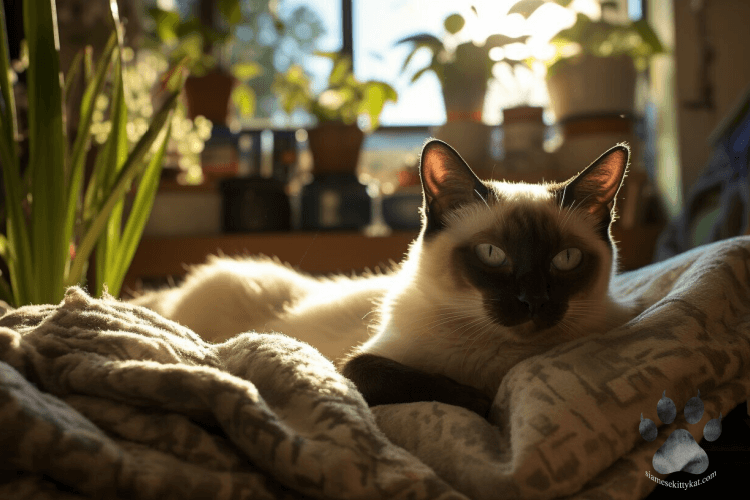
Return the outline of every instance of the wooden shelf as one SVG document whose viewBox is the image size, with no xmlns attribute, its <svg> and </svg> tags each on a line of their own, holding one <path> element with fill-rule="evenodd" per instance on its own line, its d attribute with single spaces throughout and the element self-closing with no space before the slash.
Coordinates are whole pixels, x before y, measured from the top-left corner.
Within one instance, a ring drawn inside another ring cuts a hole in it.
<svg viewBox="0 0 750 500">
<path fill-rule="evenodd" d="M 388 265 L 389 261 L 399 262 L 418 232 L 396 232 L 384 237 L 368 237 L 358 232 L 296 232 L 292 233 L 263 233 L 184 237 L 144 237 L 137 250 L 122 289 L 137 289 L 139 279 L 185 275 L 186 266 L 203 263 L 207 256 L 221 252 L 227 255 L 247 255 L 262 254 L 276 257 L 303 271 L 316 274 L 361 272 L 368 268 L 373 269 L 380 265 Z"/>
<path fill-rule="evenodd" d="M 123 291 L 140 289 L 140 280 L 184 275 L 188 266 L 203 263 L 209 255 L 222 252 L 226 255 L 249 255 L 262 254 L 276 257 L 303 271 L 316 274 L 361 272 L 401 260 L 418 232 L 396 232 L 384 237 L 370 237 L 358 232 L 297 232 L 293 233 L 264 233 L 229 235 L 178 237 L 147 237 L 142 240 L 125 279 Z M 618 244 L 622 270 L 631 270 L 650 264 L 661 226 L 649 226 L 621 229 L 615 225 L 614 236 Z"/>
</svg>

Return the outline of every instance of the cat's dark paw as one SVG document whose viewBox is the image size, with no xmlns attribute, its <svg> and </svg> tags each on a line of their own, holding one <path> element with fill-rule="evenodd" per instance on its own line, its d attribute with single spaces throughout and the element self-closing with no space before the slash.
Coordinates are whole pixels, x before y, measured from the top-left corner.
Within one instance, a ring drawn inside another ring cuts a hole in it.
<svg viewBox="0 0 750 500">
<path fill-rule="evenodd" d="M 459 383 L 448 377 L 441 375 L 434 376 L 439 379 L 439 385 L 443 389 L 440 401 L 449 404 L 465 408 L 485 418 L 488 416 L 492 403 L 492 399 L 483 392 L 473 387 Z"/>
</svg>

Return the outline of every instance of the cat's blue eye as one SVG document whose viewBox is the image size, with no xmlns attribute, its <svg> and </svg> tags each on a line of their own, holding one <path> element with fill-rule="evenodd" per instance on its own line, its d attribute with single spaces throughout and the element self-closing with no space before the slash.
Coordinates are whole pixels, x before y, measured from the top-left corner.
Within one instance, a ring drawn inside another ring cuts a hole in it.
<svg viewBox="0 0 750 500">
<path fill-rule="evenodd" d="M 480 244 L 475 247 L 475 251 L 479 259 L 485 264 L 489 266 L 496 267 L 503 265 L 507 262 L 507 258 L 505 252 L 495 245 L 484 243 L 485 244 Z"/>
<path fill-rule="evenodd" d="M 561 271 L 568 271 L 577 267 L 580 263 L 582 259 L 582 252 L 576 248 L 567 248 L 556 255 L 552 260 L 553 267 Z"/>
</svg>

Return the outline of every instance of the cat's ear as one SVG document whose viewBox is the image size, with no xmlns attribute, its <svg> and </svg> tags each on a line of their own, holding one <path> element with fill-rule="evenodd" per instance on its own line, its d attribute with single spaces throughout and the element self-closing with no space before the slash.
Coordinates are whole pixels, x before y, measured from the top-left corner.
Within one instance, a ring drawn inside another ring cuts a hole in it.
<svg viewBox="0 0 750 500">
<path fill-rule="evenodd" d="M 420 167 L 420 174 L 424 197 L 424 211 L 427 218 L 428 230 L 435 230 L 443 226 L 445 214 L 462 205 L 483 200 L 487 201 L 489 194 L 489 190 L 473 172 L 457 152 L 447 144 L 441 141 L 434 139 L 426 143 L 422 151 Z"/>
<path fill-rule="evenodd" d="M 627 170 L 630 154 L 629 147 L 625 144 L 620 144 L 607 151 L 582 172 L 564 183 L 562 193 L 562 206 L 572 207 L 584 210 L 591 214 L 601 218 L 606 218 L 611 214 L 614 207 L 617 194 L 621 186 Z"/>
</svg>

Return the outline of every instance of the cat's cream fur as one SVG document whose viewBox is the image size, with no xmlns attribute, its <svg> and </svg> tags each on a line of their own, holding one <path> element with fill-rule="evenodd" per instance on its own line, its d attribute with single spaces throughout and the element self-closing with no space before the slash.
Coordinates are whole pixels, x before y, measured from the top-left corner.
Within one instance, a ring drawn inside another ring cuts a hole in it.
<svg viewBox="0 0 750 500">
<path fill-rule="evenodd" d="M 240 333 L 249 331 L 268 332 L 281 332 L 311 344 L 332 361 L 339 359 L 353 347 L 369 339 L 368 325 L 375 318 L 374 307 L 396 280 L 393 274 L 371 274 L 360 277 L 339 276 L 319 278 L 300 273 L 274 259 L 259 257 L 236 258 L 211 256 L 206 263 L 192 268 L 180 287 L 148 292 L 132 300 L 136 304 L 148 307 L 164 316 L 188 327 L 209 341 L 220 342 Z"/>
</svg>

